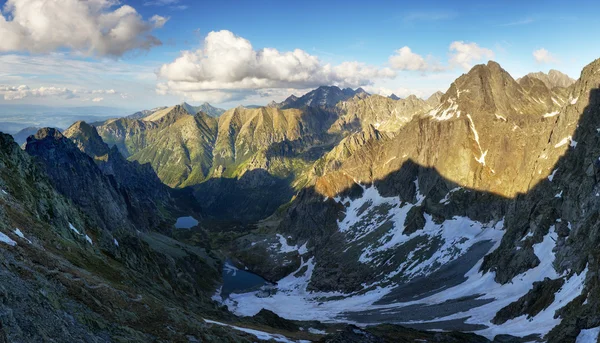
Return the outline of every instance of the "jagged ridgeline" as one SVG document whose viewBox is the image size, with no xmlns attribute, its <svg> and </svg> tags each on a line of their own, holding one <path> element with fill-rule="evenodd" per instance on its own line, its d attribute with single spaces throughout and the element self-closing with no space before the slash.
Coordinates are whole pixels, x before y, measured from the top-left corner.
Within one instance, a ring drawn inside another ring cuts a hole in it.
<svg viewBox="0 0 600 343">
<path fill-rule="evenodd" d="M 206 104 L 196 107 L 186 104 L 138 112 L 130 116 L 91 124 L 77 122 L 63 132 L 45 128 L 28 137 L 23 151 L 10 137 L 2 134 L 0 162 L 0 239 L 2 291 L 0 340 L 27 341 L 42 336 L 61 341 L 171 341 L 246 342 L 262 336 L 276 341 L 385 342 L 424 340 L 446 342 L 572 342 L 600 327 L 598 232 L 600 148 L 600 60 L 587 66 L 576 81 L 559 72 L 529 74 L 517 80 L 494 62 L 476 66 L 453 82 L 445 93 L 434 93 L 429 99 L 388 97 L 328 85 L 265 107 L 239 107 L 224 111 Z M 238 273 L 254 272 L 267 280 L 260 289 L 240 289 L 225 283 Z M 194 216 L 200 223 L 192 230 L 175 230 L 173 225 L 180 216 Z M 455 331 L 448 333 L 431 333 L 424 330 Z M 371 327 L 344 326 L 349 322 Z"/>
</svg>

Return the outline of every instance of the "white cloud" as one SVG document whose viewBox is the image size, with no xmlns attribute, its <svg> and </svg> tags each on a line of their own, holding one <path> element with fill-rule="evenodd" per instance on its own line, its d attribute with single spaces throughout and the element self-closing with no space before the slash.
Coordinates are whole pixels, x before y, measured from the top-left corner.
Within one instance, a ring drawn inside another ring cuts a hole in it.
<svg viewBox="0 0 600 343">
<path fill-rule="evenodd" d="M 51 98 L 71 99 L 78 98 L 84 95 L 118 95 L 119 93 L 112 89 L 104 90 L 95 90 L 77 89 L 73 90 L 68 88 L 58 87 L 53 86 L 45 87 L 32 88 L 26 85 L 13 86 L 7 85 L 0 85 L 0 96 L 3 96 L 4 100 L 10 101 L 28 98 L 46 98 L 53 97 Z M 94 102 L 99 102 L 105 99 L 102 97 L 95 97 L 91 99 L 88 98 L 82 99 L 86 101 L 90 100 Z"/>
<path fill-rule="evenodd" d="M 408 46 L 405 46 L 395 51 L 395 54 L 389 57 L 389 63 L 393 69 L 408 71 L 443 71 L 445 68 L 438 63 L 429 55 L 427 59 L 420 55 L 413 52 Z"/>
<path fill-rule="evenodd" d="M 4 7 L 4 14 L 0 13 L 0 52 L 21 51 L 36 53 L 45 53 L 63 49 L 68 49 L 74 52 L 86 55 L 121 56 L 129 51 L 147 50 L 162 43 L 157 38 L 151 35 L 152 31 L 163 26 L 168 19 L 157 15 L 146 21 L 133 7 L 126 5 L 119 6 L 119 0 L 8 0 Z"/>
<path fill-rule="evenodd" d="M 392 68 L 402 70 L 419 71 L 424 71 L 428 69 L 428 65 L 424 58 L 418 54 L 412 52 L 408 46 L 404 46 L 396 51 L 394 55 L 389 58 L 389 62 Z"/>
<path fill-rule="evenodd" d="M 547 50 L 543 48 L 534 51 L 533 54 L 535 61 L 540 64 L 549 63 L 556 63 L 557 59 Z"/>
<path fill-rule="evenodd" d="M 375 79 L 395 78 L 396 73 L 389 68 L 382 68 L 371 66 L 358 62 L 345 62 L 338 65 L 324 64 L 317 57 L 299 49 L 283 53 L 273 48 L 255 50 L 249 41 L 226 30 L 209 33 L 205 39 L 203 48 L 196 51 L 185 51 L 172 63 L 163 65 L 157 75 L 165 81 L 157 86 L 157 93 L 162 94 L 176 94 L 193 100 L 211 98 L 215 99 L 230 100 L 243 92 L 250 93 L 255 90 L 285 88 L 302 89 L 316 87 L 322 85 L 337 85 L 341 87 L 355 87 L 372 84 Z"/>
<path fill-rule="evenodd" d="M 451 43 L 449 48 L 450 54 L 450 59 L 449 61 L 450 65 L 462 67 L 463 69 L 468 70 L 473 66 L 473 63 L 481 61 L 485 59 L 493 59 L 495 55 L 491 49 L 481 47 L 474 43 L 466 43 L 462 41 L 456 41 Z"/>
</svg>

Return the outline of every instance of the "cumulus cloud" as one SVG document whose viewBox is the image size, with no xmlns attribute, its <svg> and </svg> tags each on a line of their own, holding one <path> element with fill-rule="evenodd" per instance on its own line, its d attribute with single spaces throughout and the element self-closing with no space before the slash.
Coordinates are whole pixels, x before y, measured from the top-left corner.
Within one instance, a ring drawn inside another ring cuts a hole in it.
<svg viewBox="0 0 600 343">
<path fill-rule="evenodd" d="M 168 19 L 164 17 L 156 15 L 145 21 L 133 7 L 126 5 L 119 6 L 119 0 L 7 0 L 3 11 L 0 15 L 0 52 L 21 51 L 36 53 L 45 53 L 62 49 L 66 49 L 86 55 L 119 56 L 131 51 L 140 50 L 147 50 L 162 43 L 150 33 L 163 26 Z"/>
<path fill-rule="evenodd" d="M 534 51 L 533 54 L 535 61 L 540 64 L 553 63 L 557 62 L 557 59 L 547 50 L 543 48 Z"/>
<path fill-rule="evenodd" d="M 394 55 L 389 58 L 389 63 L 394 69 L 416 71 L 418 70 L 423 71 L 428 69 L 428 65 L 424 58 L 418 54 L 412 52 L 412 51 L 408 46 L 404 46 L 396 51 Z"/>
<path fill-rule="evenodd" d="M 104 90 L 93 90 L 77 89 L 73 90 L 66 88 L 50 86 L 52 87 L 44 87 L 32 88 L 26 85 L 13 86 L 7 85 L 0 85 L 0 96 L 3 96 L 4 100 L 10 101 L 15 100 L 19 100 L 27 98 L 47 98 L 52 97 L 56 98 L 69 99 L 79 98 L 88 95 L 95 95 L 97 96 L 91 99 L 87 98 L 84 99 L 85 101 L 90 100 L 94 102 L 98 102 L 104 100 L 104 97 L 99 97 L 96 95 L 118 95 L 119 93 L 112 89 Z"/>
<path fill-rule="evenodd" d="M 481 61 L 485 59 L 493 59 L 495 55 L 491 49 L 481 47 L 474 43 L 466 43 L 462 41 L 456 41 L 451 43 L 449 48 L 450 54 L 450 59 L 449 61 L 450 65 L 462 67 L 463 69 L 468 70 L 473 66 L 473 63 Z"/>
<path fill-rule="evenodd" d="M 214 99 L 230 100 L 241 91 L 284 88 L 301 89 L 316 87 L 322 85 L 337 85 L 341 87 L 355 87 L 372 84 L 375 79 L 392 78 L 397 74 L 391 69 L 375 67 L 358 62 L 345 62 L 338 65 L 324 64 L 317 57 L 299 49 L 285 52 L 281 52 L 274 48 L 254 49 L 251 42 L 226 30 L 209 33 L 205 38 L 203 48 L 196 51 L 183 51 L 180 57 L 171 63 L 163 65 L 158 72 L 158 77 L 166 81 L 158 85 L 157 90 L 158 94 L 176 94 L 183 95 L 193 100 L 210 96 Z"/>
<path fill-rule="evenodd" d="M 445 69 L 430 57 L 426 58 L 418 54 L 413 52 L 408 46 L 405 46 L 397 50 L 396 50 L 394 55 L 390 56 L 388 61 L 392 68 L 399 70 L 408 71 L 441 71 Z"/>
</svg>

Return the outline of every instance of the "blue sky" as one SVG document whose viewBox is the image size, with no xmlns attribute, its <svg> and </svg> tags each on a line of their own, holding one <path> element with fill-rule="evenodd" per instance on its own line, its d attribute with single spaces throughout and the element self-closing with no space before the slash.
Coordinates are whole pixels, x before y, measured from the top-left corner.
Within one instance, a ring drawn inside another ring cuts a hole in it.
<svg viewBox="0 0 600 343">
<path fill-rule="evenodd" d="M 8 29 L 8 43 L 0 41 L 0 104 L 30 104 L 54 106 L 110 106 L 128 110 L 149 108 L 186 101 L 193 103 L 208 101 L 226 108 L 242 104 L 265 104 L 273 99 L 279 101 L 291 93 L 300 94 L 321 83 L 332 83 L 352 87 L 364 86 L 373 93 L 407 95 L 413 93 L 424 98 L 438 90 L 445 91 L 453 80 L 474 64 L 494 59 L 516 78 L 532 71 L 558 69 L 577 79 L 583 66 L 600 56 L 600 48 L 592 37 L 597 30 L 600 5 L 595 2 L 535 1 L 437 1 L 307 1 L 299 2 L 263 1 L 128 0 L 92 0 L 102 8 L 81 4 L 81 0 L 29 0 L 30 4 L 59 3 L 53 7 L 28 8 L 23 0 L 1 1 L 5 20 L 0 20 L 0 31 Z M 68 15 L 97 23 L 80 29 L 75 21 L 70 27 L 69 18 L 55 20 L 59 8 Z M 128 28 L 120 39 L 98 38 L 93 31 L 103 32 L 120 26 Z M 106 24 L 105 16 L 123 12 L 125 5 L 128 13 Z M 275 54 L 263 55 L 263 48 L 277 49 Z M 50 38 L 43 36 L 47 32 L 59 32 Z M 209 54 L 205 49 L 210 45 L 214 47 Z M 405 47 L 404 54 L 392 60 Z M 63 28 L 56 21 L 67 22 Z M 178 58 L 187 53 L 185 61 Z"/>
</svg>

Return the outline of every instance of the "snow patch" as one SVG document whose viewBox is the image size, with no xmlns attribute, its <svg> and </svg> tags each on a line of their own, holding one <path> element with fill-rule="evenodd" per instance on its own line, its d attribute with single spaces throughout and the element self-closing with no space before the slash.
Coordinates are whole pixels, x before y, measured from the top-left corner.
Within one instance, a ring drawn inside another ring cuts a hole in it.
<svg viewBox="0 0 600 343">
<path fill-rule="evenodd" d="M 581 330 L 579 334 L 576 339 L 576 343 L 596 343 L 598 339 L 598 337 L 600 333 L 600 326 L 595 328 Z"/>
<path fill-rule="evenodd" d="M 82 235 L 81 232 L 70 223 L 69 224 L 69 228 L 73 231 L 79 235 Z"/>
<path fill-rule="evenodd" d="M 502 120 L 506 122 L 507 120 L 506 118 L 500 115 L 496 114 L 495 115 L 496 119 Z"/>
<path fill-rule="evenodd" d="M 258 339 L 264 341 L 272 341 L 286 343 L 310 343 L 310 341 L 302 340 L 295 341 L 288 338 L 282 335 L 278 334 L 273 334 L 262 331 L 240 327 L 223 323 L 210 320 L 204 319 L 205 322 L 211 324 L 228 327 L 238 331 L 244 332 L 250 334 L 254 336 Z"/>
<path fill-rule="evenodd" d="M 119 241 L 118 243 L 117 239 L 113 239 L 113 242 L 115 246 L 119 247 Z"/>
<path fill-rule="evenodd" d="M 279 242 L 271 245 L 271 250 L 278 251 L 276 252 L 284 254 L 292 252 L 297 252 L 301 255 L 302 255 L 308 252 L 307 246 L 307 242 L 303 245 L 299 247 L 298 245 L 294 245 L 294 246 L 287 244 L 287 240 L 284 236 L 280 234 L 276 234 L 279 240 Z"/>
<path fill-rule="evenodd" d="M 467 118 L 469 119 L 469 126 L 474 135 L 475 140 L 478 146 L 480 152 L 480 156 L 479 158 L 475 158 L 477 162 L 485 166 L 485 158 L 487 154 L 487 150 L 484 152 L 481 146 L 478 133 L 475 127 L 474 123 L 470 114 L 467 114 Z"/>
<path fill-rule="evenodd" d="M 574 105 L 575 104 L 578 102 L 579 97 L 577 97 L 573 99 L 570 101 L 570 104 Z"/>
<path fill-rule="evenodd" d="M 553 171 L 548 177 L 548 179 L 551 183 L 552 182 L 554 178 L 556 173 L 558 170 L 558 168 L 554 170 Z"/>
<path fill-rule="evenodd" d="M 72 231 L 81 236 L 84 236 L 85 240 L 90 244 L 93 245 L 93 241 L 92 240 L 87 234 L 83 233 L 70 223 L 69 222 L 69 227 Z"/>
<path fill-rule="evenodd" d="M 1 231 L 0 233 L 0 242 L 7 244 L 10 246 L 14 246 L 18 244 L 17 243 L 9 237 L 3 233 Z"/>
<path fill-rule="evenodd" d="M 326 331 L 322 330 L 320 330 L 313 328 L 309 328 L 308 331 L 309 333 L 319 335 L 326 335 Z"/>
<path fill-rule="evenodd" d="M 572 136 L 568 136 L 564 138 L 553 147 L 558 148 L 567 144 L 570 144 L 571 147 L 576 147 L 577 143 L 577 142 L 573 140 Z"/>
<path fill-rule="evenodd" d="M 443 199 L 440 200 L 439 203 L 442 204 L 446 205 L 450 203 L 450 198 L 451 194 L 460 190 L 464 188 L 461 187 L 456 187 L 448 192 Z"/>
<path fill-rule="evenodd" d="M 451 105 L 442 111 L 441 109 L 441 105 L 434 109 L 429 112 L 429 115 L 435 119 L 435 120 L 442 121 L 448 120 L 456 116 L 459 119 L 461 111 L 458 111 L 458 104 L 453 101 L 452 97 L 447 100 Z"/>
<path fill-rule="evenodd" d="M 27 242 L 31 244 L 32 243 L 31 240 L 27 239 L 19 228 L 15 228 L 14 233 L 19 237 L 22 239 L 26 240 Z"/>
<path fill-rule="evenodd" d="M 559 111 L 555 111 L 553 112 L 547 113 L 543 115 L 543 118 L 548 118 L 553 117 L 559 114 L 561 112 Z"/>
</svg>

